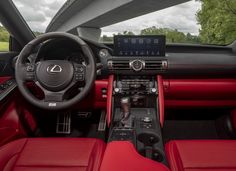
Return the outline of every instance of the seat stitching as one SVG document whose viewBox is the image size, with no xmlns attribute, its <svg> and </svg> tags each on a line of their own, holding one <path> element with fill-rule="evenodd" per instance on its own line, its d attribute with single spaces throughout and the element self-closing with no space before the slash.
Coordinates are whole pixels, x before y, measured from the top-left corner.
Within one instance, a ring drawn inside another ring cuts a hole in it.
<svg viewBox="0 0 236 171">
<path fill-rule="evenodd" d="M 63 166 L 59 165 L 58 166 L 56 165 L 18 165 L 15 167 L 43 167 L 41 168 L 46 167 L 52 168 L 55 167 L 66 167 L 64 168 L 69 167 L 75 167 L 73 168 L 80 167 L 86 167 L 87 169 L 87 166 L 80 166 L 82 165 L 74 166 L 67 166 L 63 165 L 65 166 L 61 165 Z"/>
<path fill-rule="evenodd" d="M 22 152 L 23 152 L 23 151 L 25 147 L 28 142 L 28 139 L 26 139 L 26 140 L 20 151 L 18 153 L 19 155 L 17 157 L 15 163 L 14 161 L 14 166 L 15 168 L 16 164 L 20 157 Z"/>
<path fill-rule="evenodd" d="M 94 171 L 94 168 L 98 169 L 98 171 L 101 165 L 102 160 L 103 148 L 104 148 L 102 143 L 102 149 L 97 147 L 99 147 L 99 142 L 97 141 L 95 141 L 93 147 L 91 151 L 91 154 L 95 153 L 95 158 L 94 155 L 90 155 L 89 162 L 90 164 L 90 161 L 93 162 L 93 167 L 92 167 Z"/>
<path fill-rule="evenodd" d="M 225 169 L 223 168 L 231 169 L 235 169 L 236 167 L 236 166 L 232 167 L 225 166 L 223 167 L 217 167 L 211 166 L 209 167 L 184 167 L 187 169 Z"/>
<path fill-rule="evenodd" d="M 169 149 L 171 150 L 169 150 L 171 154 L 170 156 L 170 160 L 172 160 L 169 162 L 173 163 L 171 164 L 174 165 L 174 169 L 177 171 L 179 170 L 178 163 L 177 165 L 178 161 L 179 158 L 179 162 L 180 161 L 182 165 L 182 169 L 180 170 L 184 170 L 184 168 L 183 163 L 178 150 L 177 146 L 175 142 L 170 142 L 170 144 Z M 177 155 L 176 156 L 174 150 L 176 150 Z M 178 159 L 176 158 L 177 156 L 178 158 Z M 173 162 L 171 162 L 171 161 L 175 161 Z"/>
<path fill-rule="evenodd" d="M 10 160 L 15 156 L 18 155 L 13 165 L 13 168 L 15 165 L 18 159 L 19 159 L 19 156 L 25 146 L 26 142 L 28 141 L 26 140 L 25 144 L 23 145 L 22 149 L 19 152 L 13 154 L 13 155 L 12 154 L 8 161 L 4 164 L 3 169 L 5 169 L 6 165 L 9 163 Z M 19 155 L 18 154 L 19 154 Z"/>
<path fill-rule="evenodd" d="M 4 170 L 6 166 L 13 157 L 19 154 L 19 152 L 15 153 L 14 153 L 5 164 L 4 163 L 3 170 Z"/>
<path fill-rule="evenodd" d="M 99 150 L 101 149 L 96 147 L 100 147 L 98 145 L 98 141 L 95 142 L 97 143 L 95 143 L 93 151 L 95 151 L 95 147 L 98 149 L 97 152 L 96 158 L 94 158 L 94 166 L 97 167 L 98 170 L 100 167 L 99 162 L 101 165 L 101 161 L 99 160 L 101 160 L 102 150 Z"/>
<path fill-rule="evenodd" d="M 96 163 L 95 162 L 93 155 L 92 155 L 95 149 L 95 147 L 97 143 L 97 142 L 96 140 L 93 144 L 92 149 L 90 152 L 90 156 L 88 162 L 88 166 L 86 167 L 91 168 L 89 166 L 90 162 L 94 163 L 92 162 Z M 94 167 L 93 165 L 92 169 Z"/>
</svg>

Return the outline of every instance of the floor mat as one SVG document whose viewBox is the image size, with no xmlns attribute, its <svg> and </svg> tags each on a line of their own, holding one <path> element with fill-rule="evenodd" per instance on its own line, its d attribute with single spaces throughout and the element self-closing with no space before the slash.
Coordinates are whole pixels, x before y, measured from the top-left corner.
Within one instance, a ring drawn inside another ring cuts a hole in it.
<svg viewBox="0 0 236 171">
<path fill-rule="evenodd" d="M 163 132 L 163 136 L 164 142 L 166 142 L 170 140 L 179 139 L 218 139 L 220 138 L 217 133 L 215 122 L 215 120 L 193 120 L 195 121 L 189 120 L 166 120 L 164 125 Z"/>
</svg>

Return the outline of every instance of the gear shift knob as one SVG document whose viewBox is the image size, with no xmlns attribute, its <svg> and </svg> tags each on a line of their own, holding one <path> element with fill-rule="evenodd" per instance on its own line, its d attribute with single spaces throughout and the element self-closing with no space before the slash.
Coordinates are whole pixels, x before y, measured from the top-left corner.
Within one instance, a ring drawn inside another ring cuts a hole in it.
<svg viewBox="0 0 236 171">
<path fill-rule="evenodd" d="M 120 121 L 123 127 L 128 128 L 132 128 L 133 122 L 133 117 L 131 116 L 130 109 L 130 98 L 128 97 L 123 97 L 125 98 L 121 98 L 121 107 L 122 117 L 121 121 Z"/>
<path fill-rule="evenodd" d="M 130 113 L 130 101 L 129 97 L 123 97 L 125 98 L 121 98 L 121 109 L 124 116 L 123 115 L 124 118 L 128 117 L 128 116 Z"/>
</svg>

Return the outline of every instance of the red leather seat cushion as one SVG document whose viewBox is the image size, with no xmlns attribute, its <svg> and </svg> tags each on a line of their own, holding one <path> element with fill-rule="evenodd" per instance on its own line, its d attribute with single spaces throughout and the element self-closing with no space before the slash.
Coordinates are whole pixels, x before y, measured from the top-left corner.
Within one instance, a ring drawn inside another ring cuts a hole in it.
<svg viewBox="0 0 236 171">
<path fill-rule="evenodd" d="M 108 143 L 104 156 L 101 167 L 100 171 L 169 171 L 169 170 L 166 166 L 161 163 L 153 161 L 138 154 L 133 144 L 127 141 L 114 141 L 109 143 Z"/>
<path fill-rule="evenodd" d="M 14 141 L 0 148 L 0 170 L 6 171 L 10 170 L 19 171 L 41 171 L 54 170 L 61 171 L 65 170 L 68 171 L 79 170 L 83 171 L 84 170 L 88 171 L 92 170 L 95 171 L 99 170 L 101 162 L 105 148 L 105 144 L 103 141 L 96 139 L 84 138 L 32 138 L 28 139 L 22 139 Z"/>
<path fill-rule="evenodd" d="M 187 141 L 181 140 L 177 141 L 171 141 L 166 144 L 166 154 L 172 171 L 211 171 L 215 170 L 220 171 L 229 171 L 236 170 L 236 140 L 185 140 Z"/>
</svg>

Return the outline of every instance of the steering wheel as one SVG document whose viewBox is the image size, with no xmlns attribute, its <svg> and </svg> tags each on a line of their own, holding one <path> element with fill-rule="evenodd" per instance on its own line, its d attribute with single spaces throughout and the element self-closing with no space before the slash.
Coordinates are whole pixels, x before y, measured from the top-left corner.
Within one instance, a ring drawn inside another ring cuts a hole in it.
<svg viewBox="0 0 236 171">
<path fill-rule="evenodd" d="M 22 50 L 17 59 L 15 67 L 15 78 L 18 85 L 19 90 L 22 94 L 29 102 L 38 107 L 43 109 L 50 110 L 58 110 L 65 109 L 71 106 L 80 101 L 85 97 L 92 87 L 95 81 L 96 73 L 96 66 L 93 54 L 91 50 L 87 44 L 83 40 L 78 37 L 68 33 L 52 32 L 41 35 L 37 37 L 26 45 Z M 45 60 L 34 63 L 28 63 L 27 58 L 37 46 L 46 41 L 51 39 L 55 39 L 58 38 L 66 38 L 71 40 L 75 42 L 80 46 L 84 56 L 86 63 L 86 65 L 79 64 L 77 63 L 65 60 Z M 25 84 L 30 81 L 33 82 L 44 92 L 44 99 L 39 99 L 33 96 Z M 66 94 L 74 87 L 76 87 L 78 91 L 76 95 L 70 98 L 68 98 Z"/>
</svg>

